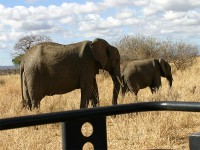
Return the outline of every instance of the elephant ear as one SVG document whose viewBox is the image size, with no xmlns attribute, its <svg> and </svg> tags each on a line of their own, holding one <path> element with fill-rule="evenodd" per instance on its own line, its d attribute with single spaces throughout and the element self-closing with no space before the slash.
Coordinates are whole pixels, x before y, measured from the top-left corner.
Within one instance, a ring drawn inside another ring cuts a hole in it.
<svg viewBox="0 0 200 150">
<path fill-rule="evenodd" d="M 104 69 L 107 63 L 108 59 L 108 53 L 107 48 L 108 44 L 105 40 L 101 39 L 97 39 L 99 38 L 95 39 L 96 40 L 92 41 L 91 46 L 91 50 L 94 57 L 96 61 L 100 63 L 103 69 Z"/>
<path fill-rule="evenodd" d="M 159 61 L 161 67 L 163 72 L 164 72 L 165 76 L 167 76 L 166 62 L 164 59 L 160 58 Z"/>
</svg>

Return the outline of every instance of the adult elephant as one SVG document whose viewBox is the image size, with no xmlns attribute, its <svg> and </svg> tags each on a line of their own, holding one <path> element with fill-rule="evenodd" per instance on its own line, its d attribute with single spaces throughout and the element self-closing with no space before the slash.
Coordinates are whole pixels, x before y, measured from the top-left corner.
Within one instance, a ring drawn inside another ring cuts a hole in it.
<svg viewBox="0 0 200 150">
<path fill-rule="evenodd" d="M 122 80 L 124 84 L 124 87 L 122 87 L 122 96 L 124 96 L 126 92 L 130 91 L 134 93 L 137 96 L 138 91 L 141 89 L 148 87 L 150 87 L 152 93 L 159 89 L 159 88 L 161 85 L 161 77 L 163 77 L 167 78 L 170 87 L 172 86 L 172 82 L 173 80 L 171 71 L 171 67 L 168 62 L 167 62 L 163 59 L 159 58 L 161 59 L 151 59 L 139 60 L 135 60 L 131 61 L 125 65 L 122 69 Z"/>
<path fill-rule="evenodd" d="M 99 69 L 102 69 L 108 71 L 112 78 L 114 85 L 113 92 L 113 96 L 112 103 L 117 105 L 117 99 L 120 88 L 121 79 L 120 66 L 120 56 L 117 48 L 111 45 L 107 41 L 98 38 L 93 41 L 85 41 L 68 45 L 63 45 L 55 43 L 49 42 L 39 44 L 29 49 L 24 56 L 20 68 L 21 78 L 22 98 L 22 102 L 23 106 L 28 106 L 30 109 L 39 107 L 40 102 L 45 96 L 49 96 L 57 94 L 63 94 L 71 91 L 77 89 L 81 89 L 81 97 L 80 108 L 87 108 L 90 99 L 95 107 L 98 103 L 98 90 L 95 76 L 99 73 Z"/>
</svg>

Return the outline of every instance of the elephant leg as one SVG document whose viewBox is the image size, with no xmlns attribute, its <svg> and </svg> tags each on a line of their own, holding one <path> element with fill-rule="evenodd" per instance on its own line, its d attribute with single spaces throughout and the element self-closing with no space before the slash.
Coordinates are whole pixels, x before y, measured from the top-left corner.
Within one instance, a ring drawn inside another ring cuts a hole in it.
<svg viewBox="0 0 200 150">
<path fill-rule="evenodd" d="M 128 92 L 128 89 L 127 84 L 124 83 L 124 87 L 121 87 L 121 90 L 122 98 L 124 98 L 126 93 Z"/>
<path fill-rule="evenodd" d="M 137 95 L 139 91 L 140 90 L 134 90 L 134 93 L 137 98 Z"/>
<path fill-rule="evenodd" d="M 30 110 L 32 107 L 32 105 L 30 95 L 29 95 L 27 86 L 25 78 L 24 79 L 21 84 L 23 84 L 22 87 L 22 107 L 26 107 L 24 108 L 28 107 Z M 24 77 L 24 74 L 23 75 Z"/>
<path fill-rule="evenodd" d="M 158 90 L 161 85 L 161 77 L 159 76 L 155 76 L 152 84 L 150 87 L 152 94 L 158 91 Z"/>
<path fill-rule="evenodd" d="M 137 94 L 139 90 L 139 86 L 137 85 L 134 84 L 136 83 L 130 82 L 127 83 L 128 86 L 128 90 L 132 93 L 134 93 L 137 97 Z"/>
<path fill-rule="evenodd" d="M 31 89 L 33 90 L 29 91 L 30 98 L 31 100 L 32 108 L 34 109 L 36 108 L 37 110 L 40 106 L 40 102 L 45 95 L 44 94 L 42 89 L 42 85 L 38 83 L 41 83 L 39 82 L 33 82 L 36 80 L 31 80 L 29 84 L 30 84 L 29 87 L 33 87 Z"/>
<path fill-rule="evenodd" d="M 31 93 L 31 104 L 33 109 L 37 109 L 40 108 L 40 101 L 41 101 L 43 97 L 39 95 L 41 95 L 41 93 L 35 93 L 33 96 Z"/>
<path fill-rule="evenodd" d="M 151 92 L 152 94 L 157 92 L 155 91 L 157 91 L 155 87 L 150 87 Z"/>
<path fill-rule="evenodd" d="M 23 87 L 24 88 L 23 91 L 22 106 L 23 107 L 28 107 L 30 110 L 32 107 L 31 98 L 30 98 L 27 88 Z"/>
<path fill-rule="evenodd" d="M 92 92 L 92 86 L 88 87 L 87 89 L 87 87 L 81 88 L 81 99 L 80 108 L 88 108 L 89 100 L 91 96 Z"/>
<path fill-rule="evenodd" d="M 82 78 L 81 87 L 81 97 L 80 108 L 88 108 L 89 101 L 91 97 L 93 85 L 93 80 L 89 81 L 90 79 L 87 78 L 87 80 L 84 78 Z"/>
<path fill-rule="evenodd" d="M 133 87 L 133 91 L 130 92 L 134 93 L 135 97 L 135 101 L 138 102 L 138 98 L 137 93 L 138 95 L 139 89 L 137 88 L 134 89 Z"/>
<path fill-rule="evenodd" d="M 93 81 L 93 86 L 91 96 L 90 100 L 91 98 L 92 102 L 92 106 L 95 107 L 99 105 L 99 96 L 98 89 L 95 77 Z"/>
<path fill-rule="evenodd" d="M 40 106 L 40 100 L 38 99 L 33 99 L 32 102 L 32 108 L 35 109 L 36 108 L 37 110 Z"/>
<path fill-rule="evenodd" d="M 32 107 L 35 108 L 39 109 L 40 108 L 40 104 L 41 100 L 45 97 L 45 94 L 43 90 L 41 89 L 43 89 L 41 83 L 40 86 L 38 84 L 34 89 L 34 93 L 32 93 Z"/>
</svg>

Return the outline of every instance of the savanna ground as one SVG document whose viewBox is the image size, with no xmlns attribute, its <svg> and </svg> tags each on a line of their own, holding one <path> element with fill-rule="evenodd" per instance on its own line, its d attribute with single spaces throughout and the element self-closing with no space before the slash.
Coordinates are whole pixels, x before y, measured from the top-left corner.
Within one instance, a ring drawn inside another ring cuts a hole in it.
<svg viewBox="0 0 200 150">
<path fill-rule="evenodd" d="M 200 132 L 200 113 L 182 112 L 175 112 L 164 111 L 160 112 L 144 112 L 136 114 L 135 113 L 124 115 L 119 115 L 116 117 L 107 117 L 108 150 L 120 150 L 124 149 L 128 150 L 155 149 L 173 149 L 188 150 L 189 148 L 188 135 L 195 132 Z M 79 109 L 80 97 L 80 90 L 76 90 L 72 92 L 62 95 L 58 95 L 50 97 L 45 97 L 41 102 L 40 110 L 31 111 L 22 109 L 20 104 L 21 100 L 20 83 L 20 79 L 19 75 L 2 75 L 0 78 L 0 118 L 4 118 L 34 114 Z M 0 150 L 19 150 L 26 149 L 28 150 L 43 149 L 47 150 L 62 149 L 61 128 L 61 124 L 57 123 L 58 124 L 53 124 L 31 127 L 22 128 L 3 131 L 0 131 Z M 149 89 L 142 89 L 139 93 L 137 102 L 158 101 L 170 101 L 168 100 L 196 102 L 200 100 L 200 58 L 198 58 L 197 63 L 191 67 L 183 71 L 173 70 L 173 76 L 174 80 L 172 89 L 169 89 L 166 79 L 162 79 L 163 86 L 157 93 L 152 95 Z M 100 98 L 100 106 L 111 105 L 112 89 L 112 83 L 111 78 L 107 75 L 101 74 L 97 76 Z M 123 100 L 120 95 L 118 99 L 119 104 L 132 103 L 136 103 L 135 96 L 130 93 L 128 93 Z M 83 130 L 89 132 L 89 128 L 85 127 Z M 91 149 L 87 145 L 85 149 Z"/>
</svg>

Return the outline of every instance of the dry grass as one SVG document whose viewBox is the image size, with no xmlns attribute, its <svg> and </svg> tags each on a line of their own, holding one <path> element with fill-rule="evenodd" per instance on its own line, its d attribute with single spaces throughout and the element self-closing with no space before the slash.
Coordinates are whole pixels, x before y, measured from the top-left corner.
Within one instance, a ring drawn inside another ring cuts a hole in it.
<svg viewBox="0 0 200 150">
<path fill-rule="evenodd" d="M 188 134 L 200 131 L 200 113 L 174 112 L 168 112 L 164 111 L 162 112 L 146 112 L 135 114 L 120 115 L 114 118 L 109 116 L 107 119 L 108 149 L 113 150 L 120 150 L 124 149 L 128 150 L 137 149 L 135 150 L 148 149 L 174 149 L 187 150 L 189 149 L 188 142 Z M 34 111 L 22 110 L 20 106 L 21 96 L 19 75 L 9 75 L 5 76 L 0 76 L 0 118 L 19 116 L 32 114 L 52 112 L 66 110 L 79 109 L 80 92 L 79 90 L 63 95 L 59 95 L 51 97 L 45 97 L 42 101 L 40 110 Z M 46 125 L 2 131 L 0 133 L 1 150 L 20 150 L 25 149 L 29 150 L 42 149 L 52 150 L 57 149 L 62 149 L 61 130 L 60 124 L 49 124 L 51 125 Z M 151 101 L 162 101 L 166 100 L 187 101 L 200 101 L 200 80 L 199 76 L 200 72 L 200 58 L 198 58 L 197 64 L 184 71 L 174 71 L 174 81 L 173 88 L 169 89 L 166 81 L 163 78 L 163 86 L 157 93 L 152 95 L 149 89 L 140 90 L 138 98 L 138 102 Z M 110 78 L 99 74 L 97 77 L 100 96 L 100 106 L 111 105 L 112 82 Z M 123 100 L 119 95 L 119 103 L 136 103 L 134 95 L 128 93 Z M 82 130 L 92 130 L 86 127 Z M 87 147 L 84 149 L 92 149 Z"/>
</svg>

